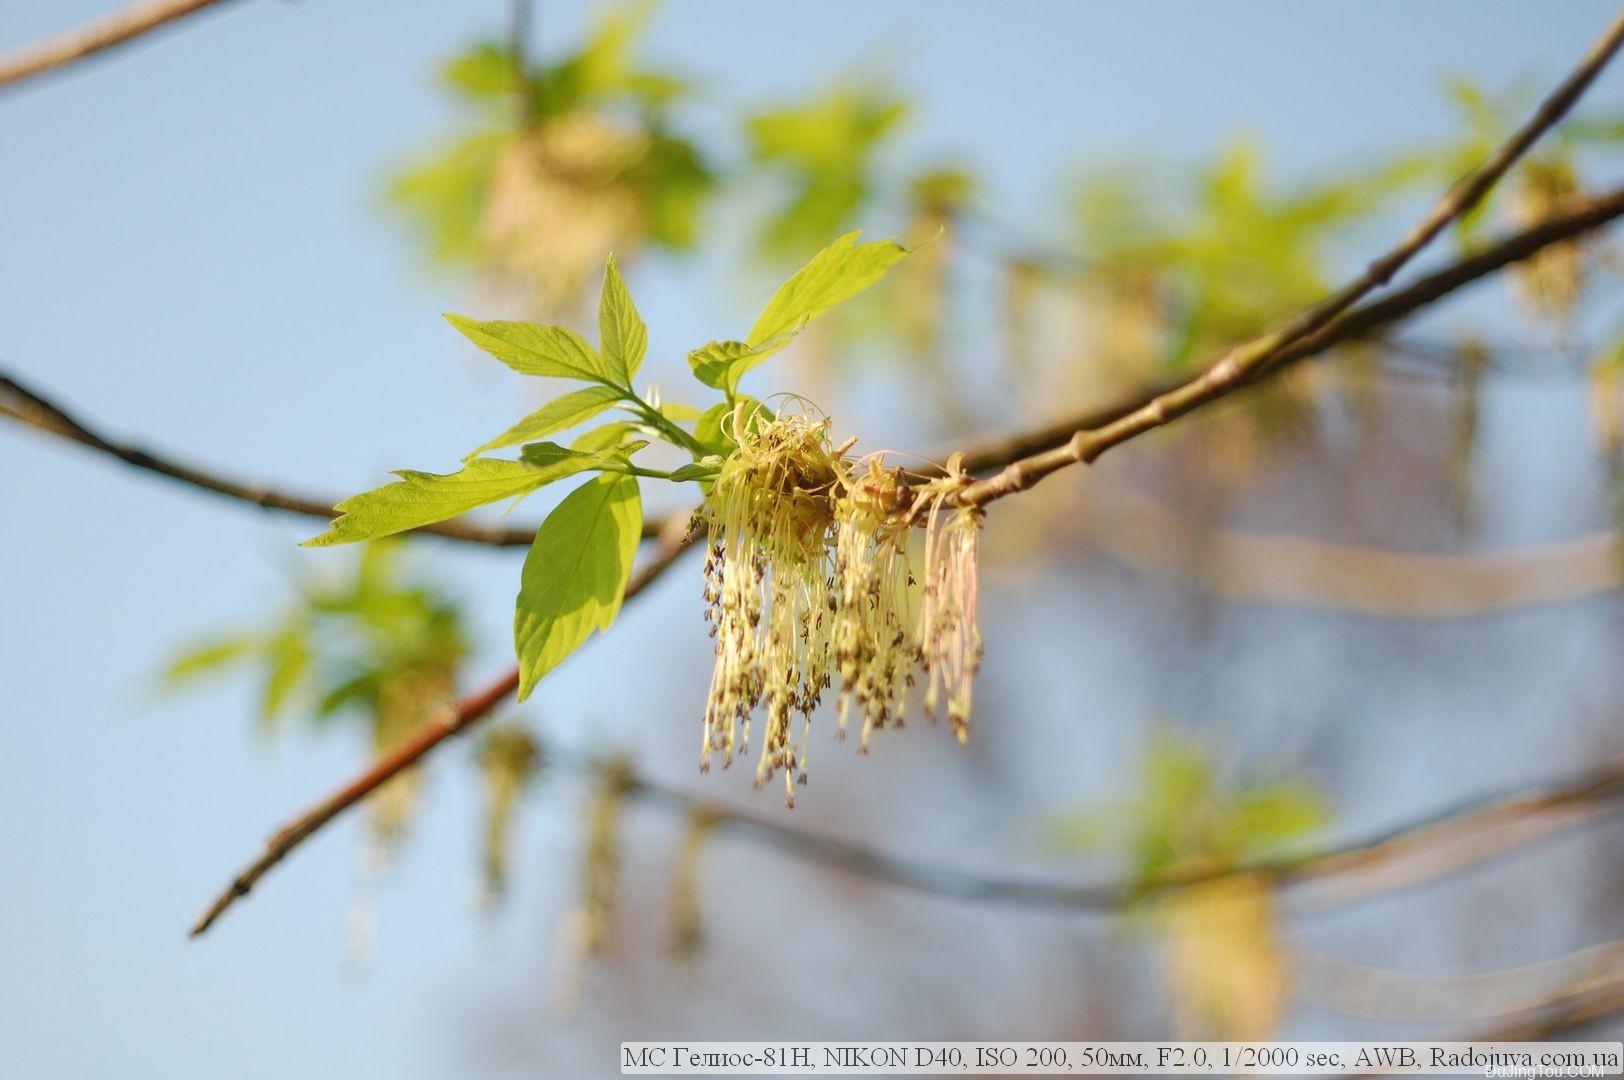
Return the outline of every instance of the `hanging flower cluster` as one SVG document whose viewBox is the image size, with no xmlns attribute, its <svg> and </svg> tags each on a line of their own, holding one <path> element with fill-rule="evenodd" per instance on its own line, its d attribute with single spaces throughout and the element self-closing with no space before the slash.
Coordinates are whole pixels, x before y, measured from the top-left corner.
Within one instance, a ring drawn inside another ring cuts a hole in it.
<svg viewBox="0 0 1624 1080">
<path fill-rule="evenodd" d="M 953 505 L 949 497 L 968 481 L 954 460 L 943 478 L 912 484 L 902 468 L 885 469 L 877 455 L 854 461 L 831 442 L 828 419 L 788 413 L 769 420 L 740 408 L 731 418 L 737 449 L 722 462 L 707 501 L 708 545 L 706 592 L 716 656 L 704 726 L 702 769 L 719 753 L 724 767 L 748 751 L 754 715 L 764 712 L 766 728 L 755 775 L 760 787 L 782 770 L 790 806 L 795 784 L 807 781 L 807 733 L 825 690 L 837 690 L 840 738 L 856 715 L 864 751 L 874 730 L 901 726 L 916 671 L 926 675 L 925 711 L 933 721 L 944 698 L 950 726 L 961 743 L 967 739 L 973 680 L 982 650 L 975 624 L 978 510 Z M 922 589 L 910 568 L 909 537 L 924 525 Z"/>
<path fill-rule="evenodd" d="M 486 263 L 501 279 L 521 283 L 533 290 L 537 309 L 549 313 L 570 313 L 605 250 L 617 250 L 625 260 L 644 243 L 652 210 L 634 172 L 649 152 L 649 139 L 639 132 L 620 129 L 590 111 L 560 117 L 511 139 L 495 160 L 480 228 Z"/>
</svg>

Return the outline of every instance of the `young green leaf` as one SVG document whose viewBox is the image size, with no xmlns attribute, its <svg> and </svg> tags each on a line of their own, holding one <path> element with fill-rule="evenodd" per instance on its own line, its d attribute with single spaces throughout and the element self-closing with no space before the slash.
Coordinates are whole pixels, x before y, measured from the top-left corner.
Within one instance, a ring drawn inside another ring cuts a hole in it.
<svg viewBox="0 0 1624 1080">
<path fill-rule="evenodd" d="M 577 334 L 565 328 L 542 326 L 533 323 L 500 321 L 483 322 L 448 313 L 444 318 L 476 345 L 521 374 L 540 376 L 572 378 L 622 387 L 626 385 L 598 351 Z"/>
<path fill-rule="evenodd" d="M 591 386 L 556 399 L 526 417 L 495 438 L 472 451 L 464 460 L 469 460 L 489 451 L 536 440 L 581 423 L 604 411 L 622 397 L 620 390 L 607 386 Z"/>
<path fill-rule="evenodd" d="M 728 389 L 737 384 L 737 377 L 732 374 L 736 367 L 761 354 L 759 350 L 741 341 L 713 341 L 702 347 L 691 351 L 687 355 L 687 360 L 696 378 L 705 385 L 717 389 Z"/>
<path fill-rule="evenodd" d="M 859 231 L 847 233 L 816 256 L 779 289 L 756 322 L 745 341 L 713 342 L 688 354 L 688 361 L 697 379 L 706 385 L 732 393 L 742 375 L 782 349 L 813 319 L 877 281 L 909 251 L 893 240 L 855 246 Z"/>
<path fill-rule="evenodd" d="M 317 547 L 375 539 L 456 517 L 479 506 L 513 496 L 526 494 L 548 483 L 590 467 L 597 459 L 589 455 L 574 455 L 541 465 L 497 459 L 474 459 L 459 472 L 445 475 L 406 470 L 398 471 L 398 481 L 348 499 L 336 507 L 341 514 L 326 532 L 305 541 L 303 546 Z"/>
<path fill-rule="evenodd" d="M 309 640 L 305 634 L 297 630 L 287 630 L 272 637 L 266 644 L 267 671 L 261 706 L 261 719 L 271 723 L 298 688 L 309 670 L 314 659 Z"/>
<path fill-rule="evenodd" d="M 257 635 L 239 635 L 214 640 L 210 643 L 189 649 L 176 656 L 165 670 L 164 678 L 167 683 L 175 685 L 216 673 L 246 658 L 263 643 Z"/>
<path fill-rule="evenodd" d="M 777 291 L 746 337 L 746 344 L 759 349 L 781 338 L 774 351 L 813 319 L 875 283 L 909 251 L 893 239 L 861 245 L 855 243 L 861 231 L 853 231 L 844 235 L 820 252 Z"/>
<path fill-rule="evenodd" d="M 506 95 L 522 87 L 522 80 L 515 66 L 512 53 L 502 45 L 486 42 L 477 45 L 452 59 L 442 70 L 441 77 L 445 84 L 471 100 L 486 101 Z"/>
<path fill-rule="evenodd" d="M 650 445 L 649 440 L 643 439 L 618 444 L 610 450 L 597 455 L 602 461 L 596 466 L 600 471 L 630 474 L 634 472 L 635 467 L 630 458 L 634 454 Z"/>
<path fill-rule="evenodd" d="M 619 611 L 640 535 L 642 516 L 638 483 L 634 477 L 604 475 L 589 481 L 566 498 L 544 521 L 525 561 L 515 615 L 515 644 L 521 675 L 518 699 L 523 702 L 540 679 L 576 649 L 595 630 L 608 629 Z"/>
<path fill-rule="evenodd" d="M 612 446 L 586 451 L 576 447 L 567 448 L 552 442 L 541 442 L 526 444 L 521 451 L 523 462 L 550 470 L 568 464 L 573 472 L 595 470 L 610 472 L 625 472 L 630 466 L 629 456 L 650 445 L 647 440 L 618 442 Z"/>
<path fill-rule="evenodd" d="M 699 462 L 695 462 L 683 465 L 671 472 L 670 479 L 675 482 L 682 482 L 690 480 L 700 481 L 712 479 L 718 474 L 722 458 L 718 456 L 710 456 Z"/>
<path fill-rule="evenodd" d="M 677 402 L 666 402 L 660 403 L 659 412 L 668 419 L 679 422 L 690 422 L 697 421 L 702 414 L 702 410 L 696 407 Z"/>
<path fill-rule="evenodd" d="M 629 421 L 610 421 L 584 433 L 571 442 L 570 449 L 582 452 L 591 452 L 620 447 L 626 440 L 627 436 L 644 430 L 640 423 Z"/>
<path fill-rule="evenodd" d="M 630 386 L 647 353 L 647 327 L 637 311 L 618 269 L 612 253 L 607 262 L 599 307 L 600 345 L 604 360 L 621 385 Z"/>
</svg>

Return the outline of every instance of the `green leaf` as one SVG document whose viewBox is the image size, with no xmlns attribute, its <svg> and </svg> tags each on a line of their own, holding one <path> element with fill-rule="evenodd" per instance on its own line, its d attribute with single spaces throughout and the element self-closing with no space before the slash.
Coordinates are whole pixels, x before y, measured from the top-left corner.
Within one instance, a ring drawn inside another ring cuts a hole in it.
<svg viewBox="0 0 1624 1080">
<path fill-rule="evenodd" d="M 541 326 L 533 323 L 500 321 L 483 322 L 448 313 L 444 318 L 480 348 L 522 374 L 540 376 L 572 378 L 624 387 L 600 353 L 576 333 L 565 328 Z"/>
<path fill-rule="evenodd" d="M 629 457 L 651 444 L 647 439 L 621 443 L 597 455 L 600 460 L 596 467 L 605 472 L 630 473 L 634 466 Z"/>
<path fill-rule="evenodd" d="M 566 448 L 550 441 L 526 444 L 521 451 L 524 462 L 551 470 L 568 465 L 571 472 L 595 470 L 610 472 L 623 472 L 630 468 L 629 456 L 650 445 L 647 440 L 620 443 L 588 452 L 577 448 Z"/>
<path fill-rule="evenodd" d="M 267 671 L 261 711 L 261 719 L 268 723 L 274 719 L 301 684 L 310 668 L 313 657 L 307 637 L 296 630 L 289 630 L 277 635 L 267 643 Z"/>
<path fill-rule="evenodd" d="M 777 291 L 747 336 L 746 343 L 758 347 L 782 335 L 796 332 L 808 322 L 876 282 L 907 253 L 907 249 L 893 239 L 857 246 L 858 230 L 845 234 L 820 252 Z"/>
<path fill-rule="evenodd" d="M 746 337 L 745 344 L 757 352 L 734 360 L 727 373 L 735 386 L 739 376 L 779 350 L 810 321 L 880 280 L 909 250 L 894 240 L 857 245 L 858 230 L 845 234 L 822 251 L 778 289 Z"/>
<path fill-rule="evenodd" d="M 365 670 L 339 683 L 328 691 L 317 705 L 316 714 L 318 719 L 327 718 L 353 702 L 364 704 L 376 701 L 380 687 L 380 672 L 373 670 Z"/>
<path fill-rule="evenodd" d="M 1605 144 L 1616 144 L 1624 141 L 1624 118 L 1603 118 L 1591 117 L 1570 120 L 1561 128 L 1565 133 L 1576 139 Z"/>
<path fill-rule="evenodd" d="M 611 254 L 607 262 L 599 306 L 600 345 L 607 368 L 622 385 L 629 386 L 643 362 L 647 351 L 648 336 L 646 324 L 639 315 Z"/>
<path fill-rule="evenodd" d="M 628 421 L 611 421 L 584 433 L 571 442 L 570 448 L 577 451 L 590 452 L 616 448 L 622 445 L 628 435 L 642 432 L 643 428 L 639 423 Z"/>
<path fill-rule="evenodd" d="M 698 481 L 712 479 L 718 474 L 721 461 L 720 456 L 710 456 L 699 462 L 690 463 L 679 467 L 671 472 L 670 479 L 677 482 L 692 480 Z"/>
<path fill-rule="evenodd" d="M 441 78 L 446 85 L 472 100 L 480 101 L 496 98 L 521 88 L 522 82 L 514 65 L 511 52 L 500 45 L 488 42 L 479 44 L 454 58 L 442 69 Z"/>
<path fill-rule="evenodd" d="M 621 392 L 613 387 L 603 386 L 592 386 L 563 396 L 549 403 L 526 417 L 492 440 L 480 446 L 464 458 L 465 462 L 491 450 L 537 440 L 561 430 L 574 426 L 597 415 L 622 398 Z"/>
<path fill-rule="evenodd" d="M 525 561 L 515 615 L 515 644 L 521 675 L 518 697 L 522 702 L 540 680 L 596 630 L 606 629 L 618 614 L 640 536 L 642 516 L 638 483 L 633 477 L 605 475 L 593 479 L 567 497 L 544 521 Z"/>
<path fill-rule="evenodd" d="M 164 680 L 173 686 L 215 673 L 247 657 L 261 643 L 257 637 L 248 635 L 225 638 L 187 650 L 176 656 L 165 670 Z"/>
<path fill-rule="evenodd" d="M 702 414 L 702 409 L 681 403 L 668 401 L 661 404 L 659 410 L 666 418 L 679 422 L 693 422 L 698 420 Z"/>
<path fill-rule="evenodd" d="M 597 464 L 601 464 L 610 455 L 604 452 L 587 453 L 574 448 L 567 448 L 553 442 L 543 441 L 527 444 L 520 450 L 524 463 L 547 469 L 554 469 L 568 464 L 572 471 L 584 471 Z"/>
<path fill-rule="evenodd" d="M 1235 803 L 1226 829 L 1237 850 L 1244 855 L 1253 855 L 1283 841 L 1294 839 L 1321 827 L 1329 816 L 1324 799 L 1319 792 L 1302 781 L 1287 779 L 1241 793 Z"/>
<path fill-rule="evenodd" d="M 737 377 L 750 367 L 756 357 L 766 358 L 763 351 L 740 341 L 713 341 L 702 347 L 691 351 L 687 355 L 687 360 L 696 378 L 705 385 L 717 389 L 728 389 L 737 385 Z"/>
<path fill-rule="evenodd" d="M 596 459 L 587 455 L 574 455 L 541 465 L 497 459 L 474 459 L 459 472 L 445 475 L 406 470 L 398 471 L 399 481 L 350 498 L 336 507 L 342 513 L 327 531 L 304 542 L 303 546 L 318 547 L 374 539 L 456 517 L 474 508 L 512 496 L 523 495 L 553 481 L 588 468 Z"/>
<path fill-rule="evenodd" d="M 407 167 L 395 176 L 388 198 L 414 220 L 430 244 L 434 261 L 449 264 L 478 258 L 482 251 L 480 239 L 491 175 L 509 137 L 506 133 L 481 131 L 448 144 Z"/>
</svg>

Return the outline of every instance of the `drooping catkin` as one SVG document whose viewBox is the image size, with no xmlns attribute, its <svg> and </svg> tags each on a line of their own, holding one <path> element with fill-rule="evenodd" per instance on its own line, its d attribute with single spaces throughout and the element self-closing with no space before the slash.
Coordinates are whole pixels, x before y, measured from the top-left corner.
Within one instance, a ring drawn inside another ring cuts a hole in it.
<svg viewBox="0 0 1624 1080">
<path fill-rule="evenodd" d="M 709 527 L 705 594 L 716 658 L 705 715 L 701 769 L 719 754 L 724 768 L 748 748 L 754 714 L 763 712 L 766 728 L 755 771 L 758 788 L 783 771 L 788 805 L 794 806 L 794 786 L 807 780 L 807 733 L 824 691 L 838 686 L 840 735 L 858 718 L 861 749 L 867 750 L 872 732 L 902 725 L 917 671 L 930 675 L 925 705 L 932 718 L 942 705 L 957 739 L 966 740 L 981 642 L 975 625 L 979 512 L 951 501 L 970 480 L 955 458 L 937 479 L 913 482 L 901 468 L 886 468 L 876 454 L 853 463 L 830 441 L 828 420 L 794 415 L 749 419 L 742 408 L 733 417 L 737 450 L 722 462 L 706 505 Z M 921 524 L 924 528 L 923 602 L 912 612 L 910 538 Z"/>
<path fill-rule="evenodd" d="M 703 909 L 700 897 L 700 867 L 706 843 L 717 821 L 714 814 L 703 808 L 697 808 L 690 816 L 686 834 L 679 850 L 675 876 L 671 890 L 668 935 L 668 949 L 679 961 L 690 962 L 695 959 L 703 946 L 705 935 Z"/>
</svg>

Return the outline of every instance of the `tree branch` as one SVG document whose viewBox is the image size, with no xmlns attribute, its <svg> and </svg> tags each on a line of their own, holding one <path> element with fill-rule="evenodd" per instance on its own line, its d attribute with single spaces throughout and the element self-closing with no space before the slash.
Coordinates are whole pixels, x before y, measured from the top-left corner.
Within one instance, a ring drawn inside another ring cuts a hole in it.
<svg viewBox="0 0 1624 1080">
<path fill-rule="evenodd" d="M 1624 939 L 1614 939 L 1539 961 L 1485 971 L 1436 973 L 1397 971 L 1356 962 L 1298 942 L 1291 947 L 1292 985 L 1296 996 L 1316 1006 L 1347 1015 L 1392 1022 L 1450 1022 L 1519 1016 L 1544 1008 L 1570 994 L 1575 987 L 1624 980 Z"/>
<path fill-rule="evenodd" d="M 1304 854 L 1172 874 L 1150 881 L 1113 881 L 1081 885 L 985 875 L 885 854 L 850 842 L 806 832 L 776 820 L 759 817 L 628 772 L 625 776 L 625 795 L 686 814 L 704 816 L 719 829 L 734 831 L 795 856 L 886 884 L 955 899 L 1029 907 L 1103 911 L 1118 911 L 1159 892 L 1242 875 L 1269 877 L 1284 886 L 1332 877 L 1398 871 L 1387 890 L 1404 887 L 1490 859 L 1603 810 L 1624 795 L 1624 759 L 1577 777 L 1460 804 L 1351 843 Z M 512 674 L 427 724 L 412 741 L 384 757 L 356 779 L 275 834 L 262 855 L 235 879 L 191 930 L 193 938 L 205 932 L 223 912 L 303 840 L 451 736 L 476 723 L 515 688 L 517 675 Z M 544 749 L 542 760 L 580 772 L 597 772 L 599 762 Z M 655 576 L 683 549 L 678 545 L 649 565 L 627 591 L 628 598 Z M 1345 895 L 1345 903 L 1370 894 L 1369 889 Z M 1566 813 L 1572 820 L 1550 822 Z"/>
<path fill-rule="evenodd" d="M 1025 433 L 973 446 L 965 451 L 964 467 L 973 473 L 1003 467 L 998 473 L 965 488 L 958 496 L 959 505 L 980 506 L 1025 490 L 1055 471 L 1075 464 L 1092 462 L 1107 450 L 1218 399 L 1265 375 L 1401 320 L 1458 289 L 1526 258 L 1553 244 L 1593 231 L 1624 215 L 1624 188 L 1582 203 L 1423 278 L 1397 292 L 1349 311 L 1314 333 L 1268 357 L 1266 363 L 1240 373 L 1223 359 L 1194 379 L 1165 386 L 1148 399 L 1125 400 Z"/>
<path fill-rule="evenodd" d="M 1551 1000 L 1495 1027 L 1447 1040 L 1486 1043 L 1540 1042 L 1550 1040 L 1560 1035 L 1578 1030 L 1624 1011 L 1624 971 L 1615 971 L 1604 977 L 1583 981 L 1554 996 Z"/>
<path fill-rule="evenodd" d="M 1042 908 L 1119 911 L 1157 893 L 1239 876 L 1263 876 L 1285 885 L 1391 869 L 1419 855 L 1433 854 L 1463 842 L 1476 844 L 1467 859 L 1417 861 L 1391 887 L 1403 887 L 1492 858 L 1551 831 L 1543 828 L 1507 838 L 1495 835 L 1531 821 L 1567 813 L 1583 820 L 1624 796 L 1624 759 L 1578 777 L 1488 798 L 1478 798 L 1354 842 L 1301 855 L 1260 860 L 1218 868 L 1171 873 L 1156 879 L 1074 884 L 985 875 L 884 854 L 859 845 L 802 831 L 778 821 L 753 816 L 631 774 L 626 794 L 688 813 L 707 815 L 719 829 L 730 828 L 794 855 L 883 883 L 955 899 Z M 1348 893 L 1345 903 L 1370 893 Z"/>
<path fill-rule="evenodd" d="M 411 767 L 440 744 L 466 730 L 487 716 L 518 688 L 519 674 L 515 668 L 483 689 L 444 707 L 406 740 L 375 761 L 366 771 L 291 821 L 271 837 L 261 855 L 248 865 L 209 907 L 189 932 L 192 937 L 200 936 L 239 898 L 247 895 L 262 876 L 317 831 L 404 770 Z M 630 600 L 655 581 L 692 543 L 683 530 L 670 529 L 661 537 L 655 554 L 628 582 L 623 598 Z"/>
<path fill-rule="evenodd" d="M 1394 619 L 1463 619 L 1563 602 L 1624 588 L 1624 535 L 1611 529 L 1562 540 L 1494 551 L 1423 554 L 1355 545 L 1287 533 L 1196 525 L 1145 494 L 1112 486 L 1105 494 L 1093 488 L 1085 512 L 1069 516 L 1052 539 L 1091 546 L 1106 557 L 1137 572 L 1238 603 L 1291 605 Z"/>
<path fill-rule="evenodd" d="M 144 3 L 137 3 L 94 22 L 0 56 L 0 89 L 103 52 L 198 12 L 220 0 L 150 0 Z"/>
<path fill-rule="evenodd" d="M 26 386 L 13 375 L 0 371 L 0 415 L 76 442 L 142 470 L 203 490 L 267 509 L 327 519 L 336 517 L 335 500 L 245 484 L 127 443 L 119 443 L 95 430 L 37 391 Z M 535 537 L 535 527 L 496 527 L 458 520 L 427 525 L 415 531 L 467 542 L 498 546 L 529 546 Z"/>
<path fill-rule="evenodd" d="M 1532 116 L 1484 163 L 1452 186 L 1419 224 L 1393 249 L 1370 264 L 1358 278 L 1269 334 L 1238 347 L 1217 366 L 1230 362 L 1242 369 L 1262 367 L 1288 346 L 1316 332 L 1374 290 L 1388 284 L 1396 273 L 1455 220 L 1472 210 L 1528 149 L 1570 110 L 1624 43 L 1624 10 L 1620 11 L 1578 67 L 1543 101 Z"/>
<path fill-rule="evenodd" d="M 1389 283 L 1395 274 L 1455 220 L 1475 206 L 1522 155 L 1572 107 L 1624 42 L 1624 11 L 1620 12 L 1577 68 L 1541 104 L 1534 114 L 1486 161 L 1455 184 L 1397 246 L 1369 264 L 1360 276 L 1267 334 L 1232 347 L 1202 373 L 1103 426 L 1088 425 L 1074 430 L 1062 447 L 1016 461 L 997 476 L 966 489 L 958 499 L 962 505 L 978 506 L 1027 488 L 1057 470 L 1079 463 L 1091 463 L 1106 451 L 1223 396 L 1278 363 L 1294 345 L 1318 339 L 1370 292 Z"/>
</svg>

